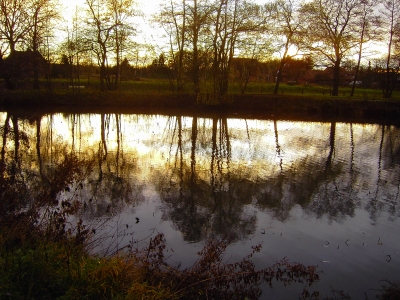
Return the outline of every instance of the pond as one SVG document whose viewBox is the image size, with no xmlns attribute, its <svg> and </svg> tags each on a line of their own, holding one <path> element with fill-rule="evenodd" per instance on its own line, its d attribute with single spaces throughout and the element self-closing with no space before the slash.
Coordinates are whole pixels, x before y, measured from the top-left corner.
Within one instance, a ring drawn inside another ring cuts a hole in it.
<svg viewBox="0 0 400 300">
<path fill-rule="evenodd" d="M 14 134 L 2 137 L 2 160 L 8 164 L 17 163 L 26 180 L 41 180 L 54 171 L 53 165 L 68 152 L 94 162 L 92 171 L 82 185 L 66 188 L 57 198 L 77 198 L 82 204 L 80 216 L 86 224 L 97 226 L 94 238 L 99 242 L 92 249 L 98 253 L 111 254 L 128 245 L 142 246 L 159 231 L 165 234 L 170 263 L 188 267 L 196 260 L 198 253 L 209 239 L 229 238 L 233 241 L 224 257 L 229 261 L 237 261 L 251 252 L 251 247 L 262 242 L 262 249 L 253 259 L 258 268 L 264 268 L 285 257 L 291 261 L 309 265 L 318 265 L 321 280 L 308 289 L 327 296 L 332 289 L 342 290 L 355 299 L 373 296 L 382 279 L 396 280 L 400 269 L 399 208 L 400 174 L 400 129 L 394 125 L 360 124 L 333 122 L 305 122 L 271 119 L 234 119 L 236 118 L 130 114 L 62 114 L 34 115 L 23 117 L 4 112 L 0 114 L 0 125 L 9 125 Z M 303 284 L 295 284 L 285 287 L 279 282 L 263 289 L 262 299 L 298 298 L 303 290 Z"/>
</svg>

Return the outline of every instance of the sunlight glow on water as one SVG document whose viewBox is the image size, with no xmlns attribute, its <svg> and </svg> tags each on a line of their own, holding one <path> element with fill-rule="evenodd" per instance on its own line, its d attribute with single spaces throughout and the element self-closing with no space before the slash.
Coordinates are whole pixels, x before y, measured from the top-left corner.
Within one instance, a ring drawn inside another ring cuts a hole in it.
<svg viewBox="0 0 400 300">
<path fill-rule="evenodd" d="M 330 123 L 295 122 L 275 120 L 209 119 L 191 117 L 148 115 L 69 115 L 55 114 L 32 120 L 19 119 L 19 130 L 26 134 L 28 142 L 18 143 L 10 137 L 2 147 L 6 150 L 4 159 L 11 163 L 17 149 L 22 169 L 35 173 L 51 173 L 54 162 L 60 160 L 65 153 L 75 152 L 82 158 L 94 159 L 95 167 L 82 189 L 62 192 L 60 198 L 72 196 L 87 204 L 81 213 L 87 223 L 100 219 L 108 221 L 96 234 L 110 235 L 96 250 L 110 253 L 132 241 L 136 245 L 145 245 L 153 232 L 163 232 L 166 238 L 171 262 L 187 267 L 193 263 L 197 253 L 208 238 L 234 237 L 235 242 L 228 250 L 227 259 L 238 260 L 250 252 L 250 247 L 263 242 L 263 250 L 253 258 L 259 268 L 266 267 L 284 257 L 305 264 L 318 265 L 323 272 L 319 283 L 311 288 L 325 295 L 331 288 L 344 290 L 356 299 L 373 294 L 369 289 L 378 287 L 381 279 L 397 279 L 400 264 L 399 215 L 400 157 L 399 129 L 394 126 Z M 265 297 L 299 296 L 303 285 L 283 288 L 278 282 L 274 289 L 265 288 Z M 6 113 L 1 113 L 0 123 L 5 124 Z"/>
</svg>

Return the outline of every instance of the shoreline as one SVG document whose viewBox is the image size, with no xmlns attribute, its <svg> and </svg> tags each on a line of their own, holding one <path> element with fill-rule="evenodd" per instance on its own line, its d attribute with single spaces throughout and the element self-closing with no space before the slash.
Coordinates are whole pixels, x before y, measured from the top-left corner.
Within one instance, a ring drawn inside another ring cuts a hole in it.
<svg viewBox="0 0 400 300">
<path fill-rule="evenodd" d="M 305 96 L 262 94 L 233 94 L 228 96 L 231 103 L 216 105 L 197 104 L 194 94 L 176 94 L 172 93 L 156 94 L 138 94 L 119 92 L 84 92 L 76 94 L 68 93 L 60 94 L 37 91 L 15 91 L 1 94 L 0 99 L 0 106 L 2 110 L 20 114 L 75 113 L 119 113 L 126 114 L 131 113 L 181 115 L 186 115 L 202 117 L 226 117 L 264 119 L 283 119 L 303 121 L 347 122 L 358 123 L 376 123 L 384 125 L 400 125 L 400 102 L 392 100 L 360 99 L 345 97 L 335 97 L 327 96 L 319 97 L 313 96 L 309 97 Z"/>
</svg>

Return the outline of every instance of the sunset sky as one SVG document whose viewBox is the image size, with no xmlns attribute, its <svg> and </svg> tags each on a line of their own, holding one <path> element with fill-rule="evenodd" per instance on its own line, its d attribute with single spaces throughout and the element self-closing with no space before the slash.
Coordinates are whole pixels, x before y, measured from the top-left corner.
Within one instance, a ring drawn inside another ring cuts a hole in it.
<svg viewBox="0 0 400 300">
<path fill-rule="evenodd" d="M 150 13 L 154 12 L 162 1 L 167 1 L 165 0 L 136 0 L 136 2 L 141 10 L 146 13 Z M 83 4 L 85 0 L 60 0 L 65 3 L 66 6 L 71 7 L 72 10 L 76 5 L 83 5 Z M 253 2 L 261 4 L 268 2 L 267 0 L 256 0 Z"/>
<path fill-rule="evenodd" d="M 158 24 L 152 24 L 148 21 L 151 17 L 151 15 L 156 13 L 161 3 L 171 0 L 134 0 L 137 4 L 137 9 L 144 13 L 144 18 L 138 18 L 134 21 L 139 25 L 139 32 L 135 40 L 140 43 L 149 44 L 161 47 L 160 42 L 162 35 L 163 37 L 164 32 L 159 26 Z M 63 14 L 66 22 L 62 29 L 65 30 L 67 25 L 72 23 L 72 18 L 78 6 L 78 12 L 82 12 L 82 8 L 85 8 L 85 0 L 59 0 L 64 7 Z M 261 4 L 266 3 L 271 1 L 268 0 L 253 0 L 254 3 Z M 69 28 L 73 25 L 68 25 Z M 60 33 L 61 36 L 64 33 Z"/>
<path fill-rule="evenodd" d="M 147 43 L 151 43 L 157 40 L 162 32 L 157 32 L 154 27 L 153 29 L 148 22 L 145 22 L 145 20 L 150 18 L 152 14 L 156 13 L 159 6 L 161 2 L 166 0 L 134 0 L 137 4 L 137 9 L 144 13 L 144 18 L 138 18 L 134 21 L 137 22 L 140 28 L 138 29 L 143 33 L 139 33 L 138 36 L 140 39 L 144 39 L 143 42 Z M 63 15 L 65 19 L 66 26 L 72 22 L 72 18 L 78 6 L 78 11 L 82 12 L 82 8 L 85 8 L 85 0 L 59 0 L 65 9 L 63 11 Z M 65 28 L 62 29 L 65 30 Z"/>
<path fill-rule="evenodd" d="M 145 17 L 136 18 L 135 21 L 138 25 L 139 32 L 135 39 L 136 42 L 154 45 L 157 47 L 162 48 L 163 43 L 161 42 L 164 31 L 156 24 L 150 24 L 149 20 L 152 14 L 156 13 L 161 3 L 171 0 L 134 0 L 137 4 L 137 9 L 143 13 Z M 73 14 L 78 6 L 78 11 L 82 12 L 82 8 L 85 8 L 85 0 L 59 0 L 65 9 L 63 14 L 66 22 L 65 27 L 63 25 L 63 30 L 65 30 L 68 23 L 71 24 Z M 385 53 L 387 49 L 387 46 L 385 42 L 374 42 L 371 46 L 366 45 L 366 51 L 376 50 L 380 53 Z M 263 4 L 270 2 L 270 0 L 253 0 L 254 3 Z M 381 54 L 374 53 L 376 54 L 369 54 L 367 59 L 374 57 L 380 57 Z"/>
<path fill-rule="evenodd" d="M 169 1 L 167 0 L 135 0 L 136 4 L 137 2 L 138 9 L 142 11 L 145 15 L 149 16 L 157 11 L 158 8 L 160 4 L 164 1 Z M 78 6 L 83 7 L 85 2 L 85 0 L 60 0 L 66 8 L 65 13 L 66 11 L 66 15 L 68 14 L 73 15 L 71 14 L 75 11 L 75 7 Z M 254 0 L 255 3 L 261 4 L 269 2 L 268 0 Z"/>
</svg>

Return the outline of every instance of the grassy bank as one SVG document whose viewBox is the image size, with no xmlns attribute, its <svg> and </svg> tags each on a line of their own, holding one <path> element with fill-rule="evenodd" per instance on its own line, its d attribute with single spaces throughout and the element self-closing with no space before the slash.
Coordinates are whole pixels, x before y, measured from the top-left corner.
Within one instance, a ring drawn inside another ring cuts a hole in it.
<svg viewBox="0 0 400 300">
<path fill-rule="evenodd" d="M 171 84 L 167 79 L 141 78 L 140 80 L 130 81 L 121 81 L 118 92 L 134 94 L 165 94 L 171 92 Z M 292 96 L 321 97 L 330 97 L 332 89 L 329 85 L 307 84 L 293 84 L 281 83 L 278 93 L 279 95 Z M 275 82 L 255 81 L 250 81 L 246 87 L 244 94 L 268 95 L 272 94 L 275 88 Z M 355 90 L 353 99 L 381 99 L 383 94 L 381 90 L 377 88 L 365 88 L 358 85 Z M 67 88 L 71 85 L 66 79 L 53 79 L 52 84 L 52 91 L 67 92 L 71 92 L 71 89 Z M 76 84 L 85 87 L 79 91 L 87 90 L 100 91 L 100 81 L 92 78 L 90 81 L 86 80 L 82 80 Z M 229 85 L 229 94 L 241 94 L 241 87 L 239 82 L 232 81 Z M 339 92 L 339 97 L 349 97 L 351 90 L 350 86 L 341 86 Z M 209 94 L 213 92 L 212 83 L 203 83 L 200 90 L 204 94 Z M 192 83 L 186 83 L 183 87 L 183 93 L 191 94 L 194 89 Z M 394 90 L 392 97 L 393 100 L 400 100 L 400 90 Z M 29 82 L 28 86 L 33 85 Z M 41 86 L 45 86 L 44 82 Z"/>
<path fill-rule="evenodd" d="M 93 90 L 85 90 L 78 93 L 64 92 L 49 93 L 45 91 L 15 91 L 3 93 L 0 97 L 0 107 L 5 110 L 12 110 L 25 109 L 37 111 L 44 113 L 59 112 L 88 113 L 143 113 L 180 114 L 203 116 L 223 115 L 228 117 L 268 119 L 273 118 L 299 120 L 359 122 L 366 123 L 400 124 L 400 101 L 392 99 L 365 99 L 345 97 L 286 95 L 258 94 L 229 94 L 229 102 L 222 105 L 207 105 L 203 103 L 207 95 L 201 95 L 202 99 L 196 99 L 193 94 L 173 93 L 167 91 L 163 93 L 153 92 L 155 93 L 111 92 L 104 93 Z"/>
<path fill-rule="evenodd" d="M 122 82 L 119 91 L 100 92 L 98 82 L 94 81 L 79 83 L 85 88 L 79 89 L 71 89 L 65 80 L 59 80 L 52 83 L 52 89 L 4 91 L 0 94 L 0 108 L 4 110 L 33 110 L 38 114 L 56 112 L 87 113 L 155 113 L 175 115 L 193 115 L 211 117 L 215 115 L 229 117 L 270 119 L 271 118 L 296 120 L 357 122 L 361 123 L 400 124 L 400 92 L 395 90 L 391 99 L 384 99 L 380 90 L 357 88 L 354 97 L 350 97 L 350 87 L 341 87 L 339 96 L 335 97 L 330 96 L 330 90 L 329 86 L 311 85 L 292 85 L 282 84 L 277 95 L 272 94 L 274 83 L 250 83 L 245 94 L 239 93 L 239 84 L 231 84 L 226 103 L 222 105 L 210 104 L 211 93 L 206 89 L 197 99 L 191 92 L 192 88 L 188 84 L 185 91 L 181 93 L 172 93 L 168 80 L 154 79 L 143 80 Z"/>
</svg>

